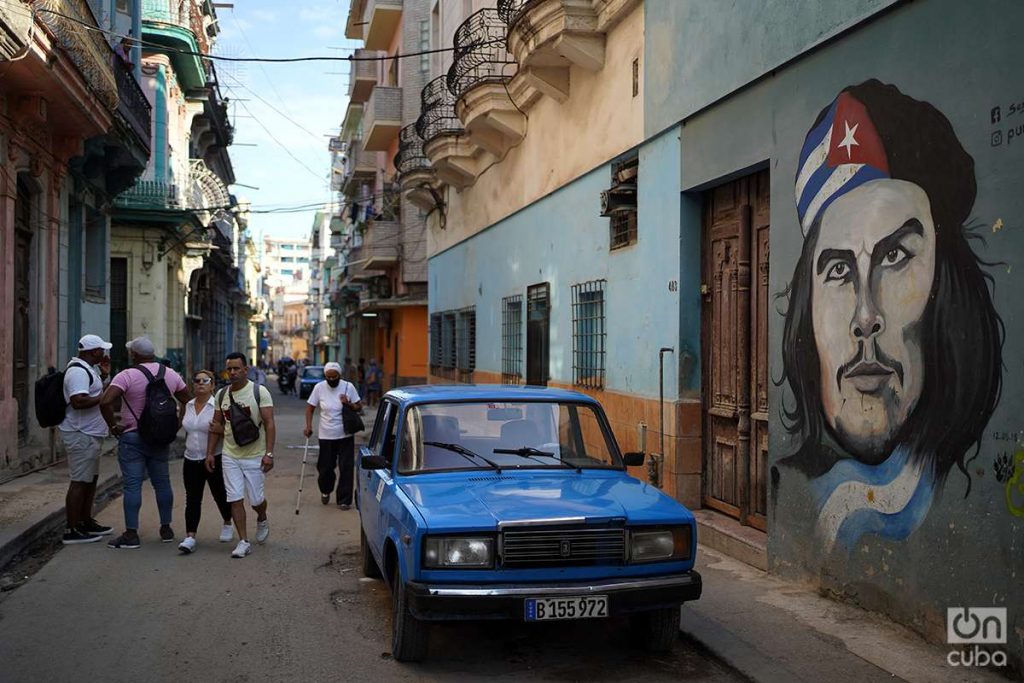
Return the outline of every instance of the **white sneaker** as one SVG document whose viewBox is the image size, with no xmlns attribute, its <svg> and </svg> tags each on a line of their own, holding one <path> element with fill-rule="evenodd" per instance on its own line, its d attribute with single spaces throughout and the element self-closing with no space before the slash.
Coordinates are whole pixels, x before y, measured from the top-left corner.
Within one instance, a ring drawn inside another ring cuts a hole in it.
<svg viewBox="0 0 1024 683">
<path fill-rule="evenodd" d="M 227 543 L 233 540 L 234 533 L 233 532 L 233 527 L 231 524 L 227 524 L 222 527 L 219 538 L 219 542 L 223 543 Z"/>
<path fill-rule="evenodd" d="M 249 542 L 245 540 L 240 540 L 236 547 L 231 553 L 231 557 L 236 558 L 242 558 L 251 553 L 251 546 Z"/>
<path fill-rule="evenodd" d="M 189 554 L 195 551 L 197 543 L 195 537 L 187 537 L 179 544 L 178 548 L 181 552 L 185 554 Z"/>
<path fill-rule="evenodd" d="M 261 522 L 257 522 L 257 526 L 255 538 L 256 542 L 262 544 L 266 541 L 269 535 L 270 528 L 269 525 L 269 520 L 265 520 Z"/>
</svg>

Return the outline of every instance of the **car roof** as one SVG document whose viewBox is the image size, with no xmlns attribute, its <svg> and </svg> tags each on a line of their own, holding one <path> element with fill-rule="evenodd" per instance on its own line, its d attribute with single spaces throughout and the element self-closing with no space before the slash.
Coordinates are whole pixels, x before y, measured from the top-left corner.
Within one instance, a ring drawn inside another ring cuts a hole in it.
<svg viewBox="0 0 1024 683">
<path fill-rule="evenodd" d="M 508 402 L 525 401 L 576 402 L 598 404 L 596 400 L 591 397 L 576 391 L 539 386 L 514 386 L 494 384 L 454 384 L 450 385 L 430 385 L 408 386 L 390 390 L 386 395 L 404 404 L 461 401 L 479 401 Z"/>
</svg>

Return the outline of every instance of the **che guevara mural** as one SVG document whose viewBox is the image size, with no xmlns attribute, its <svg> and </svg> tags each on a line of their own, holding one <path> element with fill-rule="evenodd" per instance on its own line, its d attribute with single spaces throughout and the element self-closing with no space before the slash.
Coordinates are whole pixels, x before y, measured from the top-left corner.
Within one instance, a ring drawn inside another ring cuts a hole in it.
<svg viewBox="0 0 1024 683">
<path fill-rule="evenodd" d="M 896 541 L 909 537 L 926 517 L 936 497 L 952 476 L 964 480 L 956 495 L 971 490 L 967 465 L 999 400 L 1001 387 L 1003 324 L 993 305 L 986 265 L 973 250 L 969 224 L 977 190 L 974 164 L 945 115 L 929 103 L 906 96 L 897 87 L 872 80 L 845 88 L 820 113 L 806 134 L 795 176 L 795 197 L 803 243 L 789 286 L 782 350 L 783 379 L 791 391 L 782 407 L 784 427 L 795 438 L 796 450 L 778 464 L 804 474 L 816 512 L 815 532 L 823 549 L 850 548 L 867 533 Z"/>
</svg>

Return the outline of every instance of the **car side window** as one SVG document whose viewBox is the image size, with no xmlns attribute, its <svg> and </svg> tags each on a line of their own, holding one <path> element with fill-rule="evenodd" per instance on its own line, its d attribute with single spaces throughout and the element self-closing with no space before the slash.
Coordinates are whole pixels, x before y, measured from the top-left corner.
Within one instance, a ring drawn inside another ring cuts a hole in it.
<svg viewBox="0 0 1024 683">
<path fill-rule="evenodd" d="M 379 447 L 381 440 L 381 434 L 383 433 L 387 418 L 392 405 L 390 402 L 384 401 L 380 403 L 369 442 L 368 446 L 375 454 L 379 454 Z"/>
<path fill-rule="evenodd" d="M 398 415 L 399 411 L 397 407 L 389 402 L 384 401 L 388 408 L 384 416 L 379 443 L 375 445 L 374 450 L 375 454 L 384 456 L 385 460 L 390 464 L 393 458 L 395 442 L 397 434 Z"/>
</svg>

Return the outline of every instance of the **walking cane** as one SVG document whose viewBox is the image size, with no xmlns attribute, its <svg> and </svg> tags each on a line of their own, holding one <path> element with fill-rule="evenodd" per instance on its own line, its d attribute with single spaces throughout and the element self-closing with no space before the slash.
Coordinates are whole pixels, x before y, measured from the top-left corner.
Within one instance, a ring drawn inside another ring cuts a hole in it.
<svg viewBox="0 0 1024 683">
<path fill-rule="evenodd" d="M 295 511 L 296 516 L 300 514 L 300 503 L 304 477 L 304 473 L 307 459 L 309 444 L 309 437 L 307 436 L 305 440 L 304 450 L 299 482 Z"/>
</svg>

